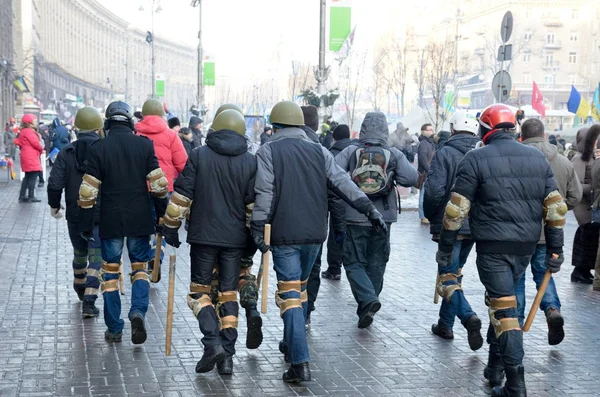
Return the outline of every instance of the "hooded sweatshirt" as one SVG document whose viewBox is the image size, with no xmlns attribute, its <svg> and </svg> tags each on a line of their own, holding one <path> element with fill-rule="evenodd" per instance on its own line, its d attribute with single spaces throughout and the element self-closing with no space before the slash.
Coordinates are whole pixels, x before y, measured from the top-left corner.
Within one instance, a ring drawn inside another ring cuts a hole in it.
<svg viewBox="0 0 600 397">
<path fill-rule="evenodd" d="M 59 150 L 66 146 L 70 143 L 70 136 L 69 132 L 66 127 L 63 126 L 59 118 L 55 118 L 52 123 L 51 136 L 52 143 L 53 147 Z"/>
<path fill-rule="evenodd" d="M 182 142 L 175 132 L 169 129 L 167 123 L 162 117 L 153 115 L 144 116 L 143 120 L 136 124 L 135 128 L 138 134 L 146 137 L 153 141 L 155 152 L 159 162 L 160 167 L 166 175 L 169 185 L 169 192 L 173 192 L 173 184 L 176 177 L 184 169 L 188 156 Z"/>
<path fill-rule="evenodd" d="M 416 171 L 410 164 L 403 153 L 397 149 L 388 147 L 387 144 L 389 134 L 387 122 L 384 114 L 380 112 L 368 112 L 361 126 L 359 140 L 358 144 L 354 142 L 335 157 L 337 164 L 345 170 L 351 173 L 356 167 L 356 159 L 355 152 L 366 145 L 381 146 L 391 151 L 391 157 L 389 167 L 393 169 L 395 182 L 402 186 L 408 187 L 412 186 L 416 183 L 418 175 Z M 385 209 L 383 198 L 379 198 L 371 199 L 376 208 L 383 216 L 385 223 L 392 223 L 397 221 L 398 205 L 395 188 L 391 190 L 386 199 L 389 207 Z M 366 217 L 348 205 L 346 207 L 346 220 L 349 225 L 372 226 Z"/>
</svg>

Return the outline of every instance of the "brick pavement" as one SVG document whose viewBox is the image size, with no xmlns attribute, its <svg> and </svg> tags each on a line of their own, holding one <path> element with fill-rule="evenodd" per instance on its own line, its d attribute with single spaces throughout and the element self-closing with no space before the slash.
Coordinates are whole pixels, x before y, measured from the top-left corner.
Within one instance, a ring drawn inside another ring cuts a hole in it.
<svg viewBox="0 0 600 397">
<path fill-rule="evenodd" d="M 309 336 L 313 382 L 294 386 L 284 384 L 280 378 L 286 366 L 276 346 L 282 334 L 282 324 L 273 301 L 269 301 L 269 313 L 265 321 L 265 339 L 259 350 L 247 351 L 244 346 L 245 320 L 240 318 L 240 336 L 233 377 L 222 378 L 215 372 L 200 376 L 194 373 L 195 362 L 201 358 L 201 334 L 185 300 L 189 279 L 188 251 L 184 244 L 178 251 L 173 350 L 171 357 L 164 356 L 165 320 L 167 289 L 165 268 L 162 283 L 152 286 L 147 317 L 149 336 L 144 346 L 134 347 L 130 341 L 128 321 L 122 343 L 108 344 L 103 340 L 104 325 L 102 318 L 82 320 L 79 300 L 72 290 L 71 250 L 65 221 L 50 218 L 47 204 L 17 204 L 18 182 L 14 182 L 0 189 L 0 396 L 310 396 L 314 395 L 333 396 L 483 396 L 490 393 L 481 374 L 487 357 L 487 345 L 475 353 L 469 350 L 464 329 L 457 324 L 455 341 L 444 341 L 431 334 L 430 327 L 437 319 L 438 307 L 432 304 L 435 277 L 434 246 L 426 229 L 419 226 L 416 212 L 405 212 L 392 230 L 392 254 L 381 299 L 384 305 L 369 330 L 356 329 L 355 305 L 345 277 L 339 282 L 323 281 Z M 526 338 L 526 367 L 529 396 L 598 396 L 600 388 L 597 368 L 600 363 L 600 343 L 596 335 L 600 321 L 600 294 L 592 292 L 590 287 L 569 283 L 570 265 L 557 275 L 557 285 L 563 305 L 567 336 L 561 345 L 552 348 L 546 344 L 546 326 L 541 312 Z M 483 288 L 478 281 L 472 254 L 465 268 L 464 284 L 467 297 L 486 324 L 487 313 L 483 303 Z M 568 218 L 566 263 L 570 263 L 570 249 L 575 228 L 574 218 Z M 533 298 L 534 289 L 530 278 L 527 284 L 529 305 Z M 270 297 L 276 288 L 273 275 L 270 279 Z M 123 315 L 127 313 L 128 301 L 125 297 Z"/>
</svg>

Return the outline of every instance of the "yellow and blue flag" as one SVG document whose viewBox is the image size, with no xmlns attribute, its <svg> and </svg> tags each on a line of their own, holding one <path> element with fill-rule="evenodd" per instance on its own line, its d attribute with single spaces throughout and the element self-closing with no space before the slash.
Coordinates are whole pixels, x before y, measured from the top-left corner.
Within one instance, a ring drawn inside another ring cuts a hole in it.
<svg viewBox="0 0 600 397">
<path fill-rule="evenodd" d="M 584 120 L 588 117 L 591 107 L 589 103 L 583 98 L 573 85 L 572 88 L 569 99 L 567 104 L 569 112 L 574 113 L 578 116 Z"/>
<path fill-rule="evenodd" d="M 592 103 L 592 107 L 591 114 L 593 118 L 597 121 L 600 121 L 600 86 L 595 90 L 594 97 Z"/>
<path fill-rule="evenodd" d="M 29 92 L 30 92 L 24 80 L 23 76 L 18 76 L 14 82 L 13 83 L 17 90 L 22 93 Z"/>
</svg>

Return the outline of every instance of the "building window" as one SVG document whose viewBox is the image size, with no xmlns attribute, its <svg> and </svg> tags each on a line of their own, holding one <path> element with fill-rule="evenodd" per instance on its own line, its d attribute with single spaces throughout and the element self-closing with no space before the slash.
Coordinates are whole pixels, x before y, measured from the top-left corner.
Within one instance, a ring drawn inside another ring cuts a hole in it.
<svg viewBox="0 0 600 397">
<path fill-rule="evenodd" d="M 532 32 L 530 31 L 526 31 L 524 35 L 524 40 L 526 41 L 530 41 L 532 37 Z"/>
<path fill-rule="evenodd" d="M 569 77 L 569 82 L 572 86 L 573 85 L 577 84 L 577 75 L 575 74 L 570 74 Z"/>
<path fill-rule="evenodd" d="M 544 83 L 547 84 L 553 84 L 554 80 L 554 76 L 550 74 L 551 75 L 545 75 L 544 78 Z"/>
<path fill-rule="evenodd" d="M 572 9 L 571 14 L 571 19 L 577 19 L 579 18 L 579 14 L 577 9 Z"/>
<path fill-rule="evenodd" d="M 578 40 L 578 33 L 576 32 L 571 32 L 570 37 L 570 41 L 573 42 L 577 42 Z"/>
<path fill-rule="evenodd" d="M 555 37 L 554 33 L 547 33 L 546 36 L 546 44 L 554 44 Z"/>
<path fill-rule="evenodd" d="M 531 54 L 529 53 L 527 53 L 523 55 L 523 62 L 526 63 L 530 63 L 531 61 Z"/>
<path fill-rule="evenodd" d="M 576 64 L 577 62 L 577 53 L 573 52 L 570 52 L 569 55 L 569 63 L 572 64 Z"/>
<path fill-rule="evenodd" d="M 522 76 L 522 82 L 525 83 L 531 83 L 531 74 L 528 72 L 524 72 Z"/>
<path fill-rule="evenodd" d="M 545 57 L 545 63 L 546 67 L 552 67 L 554 65 L 553 54 L 547 54 Z"/>
</svg>

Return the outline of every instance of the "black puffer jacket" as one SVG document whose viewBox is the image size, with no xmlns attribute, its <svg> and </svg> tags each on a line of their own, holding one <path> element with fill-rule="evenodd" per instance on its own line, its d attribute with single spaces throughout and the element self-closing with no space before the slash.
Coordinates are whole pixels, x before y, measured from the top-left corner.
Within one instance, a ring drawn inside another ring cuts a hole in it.
<svg viewBox="0 0 600 397">
<path fill-rule="evenodd" d="M 523 145 L 516 141 L 509 132 L 497 132 L 488 139 L 487 145 L 480 149 L 473 150 L 467 153 L 458 167 L 456 181 L 452 191 L 460 194 L 472 202 L 469 217 L 472 238 L 476 241 L 477 252 L 522 255 L 533 255 L 541 233 L 543 214 L 543 201 L 557 186 L 550 165 L 542 153 L 537 149 Z"/>
<path fill-rule="evenodd" d="M 426 137 L 420 134 L 419 139 L 419 143 L 417 151 L 418 161 L 418 167 L 417 171 L 420 173 L 427 173 L 429 170 L 431 159 L 436 149 L 436 145 L 434 142 L 432 137 Z"/>
<path fill-rule="evenodd" d="M 437 151 L 432 160 L 427 177 L 423 207 L 425 216 L 430 222 L 430 230 L 431 234 L 439 234 L 442 229 L 442 221 L 446 205 L 450 197 L 452 188 L 456 179 L 456 172 L 459 164 L 466 153 L 475 148 L 479 138 L 469 134 L 459 134 L 451 137 L 442 148 Z M 465 221 L 459 233 L 460 235 L 469 235 L 470 232 L 468 220 Z"/>
<path fill-rule="evenodd" d="M 60 151 L 52 168 L 48 182 L 47 192 L 48 196 L 48 203 L 51 208 L 60 208 L 62 192 L 65 189 L 66 215 L 67 222 L 78 222 L 78 216 L 79 208 L 77 202 L 79 198 L 79 189 L 82 182 L 82 178 L 85 173 L 85 164 L 88 146 L 101 138 L 96 133 L 92 132 L 78 133 L 78 140 L 66 146 Z M 100 215 L 99 211 L 100 207 L 98 204 L 95 211 L 94 220 L 95 225 L 99 222 Z"/>
<path fill-rule="evenodd" d="M 200 244 L 236 248 L 245 248 L 250 233 L 246 225 L 246 205 L 254 202 L 254 183 L 257 165 L 255 156 L 249 153 L 246 138 L 235 131 L 226 130 L 209 133 L 205 141 L 206 145 L 193 150 L 183 171 L 176 180 L 174 186 L 175 191 L 193 200 L 191 211 L 187 242 L 191 244 Z"/>
</svg>

